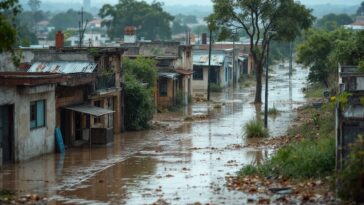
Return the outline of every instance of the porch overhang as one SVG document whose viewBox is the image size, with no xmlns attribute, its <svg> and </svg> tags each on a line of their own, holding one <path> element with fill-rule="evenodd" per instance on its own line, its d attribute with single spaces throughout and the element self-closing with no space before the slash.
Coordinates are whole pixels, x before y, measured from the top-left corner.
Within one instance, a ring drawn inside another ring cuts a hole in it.
<svg viewBox="0 0 364 205">
<path fill-rule="evenodd" d="M 107 109 L 94 106 L 90 105 L 74 105 L 76 106 L 71 106 L 64 108 L 66 109 L 81 113 L 90 115 L 96 117 L 100 117 L 109 114 L 114 113 L 115 111 Z"/>
</svg>

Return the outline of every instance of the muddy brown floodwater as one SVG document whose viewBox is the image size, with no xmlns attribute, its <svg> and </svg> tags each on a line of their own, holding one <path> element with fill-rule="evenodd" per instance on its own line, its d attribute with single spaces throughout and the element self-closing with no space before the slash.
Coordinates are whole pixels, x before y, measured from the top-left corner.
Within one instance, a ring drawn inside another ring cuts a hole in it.
<svg viewBox="0 0 364 205">
<path fill-rule="evenodd" d="M 35 193 L 48 198 L 50 204 L 151 204 L 156 202 L 160 204 L 192 204 L 197 202 L 215 204 L 245 204 L 248 196 L 241 192 L 229 191 L 225 185 L 225 176 L 234 175 L 243 165 L 251 163 L 259 163 L 271 154 L 273 150 L 249 148 L 234 149 L 231 145 L 238 144 L 243 145 L 246 141 L 243 136 L 242 126 L 250 119 L 262 117 L 260 108 L 253 105 L 254 95 L 254 89 L 238 87 L 222 93 L 213 95 L 213 100 L 224 105 L 220 108 L 214 108 L 214 103 L 198 103 L 186 108 L 183 114 L 176 114 L 169 118 L 158 116 L 165 124 L 169 124 L 171 128 L 138 132 L 128 132 L 116 137 L 113 145 L 107 147 L 79 148 L 68 149 L 64 155 L 56 154 L 51 154 L 19 164 L 5 166 L 0 172 L 0 189 L 16 190 L 19 195 Z M 305 103 L 304 95 L 301 91 L 306 85 L 306 79 L 308 71 L 297 66 L 291 81 L 286 70 L 275 68 L 271 75 L 269 89 L 269 107 L 274 107 L 283 112 L 275 118 L 269 118 L 269 127 L 271 137 L 283 135 L 296 115 L 295 108 Z M 183 115 L 199 115 L 208 114 L 210 118 L 202 120 L 189 122 L 183 122 Z"/>
</svg>

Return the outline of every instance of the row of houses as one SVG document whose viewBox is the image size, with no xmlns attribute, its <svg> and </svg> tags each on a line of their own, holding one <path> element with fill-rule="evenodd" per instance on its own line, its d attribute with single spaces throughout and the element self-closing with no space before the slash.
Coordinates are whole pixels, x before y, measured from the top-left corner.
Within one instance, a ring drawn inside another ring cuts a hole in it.
<svg viewBox="0 0 364 205">
<path fill-rule="evenodd" d="M 59 128 L 62 134 L 64 145 L 68 147 L 78 146 L 86 143 L 104 145 L 112 142 L 114 135 L 124 131 L 124 122 L 125 100 L 123 94 L 124 79 L 122 65 L 123 57 L 132 59 L 141 56 L 156 59 L 159 75 L 154 97 L 156 106 L 163 107 L 174 106 L 178 95 L 182 95 L 184 104 L 188 103 L 189 96 L 207 96 L 208 49 L 195 49 L 190 45 L 182 45 L 177 42 L 144 42 L 126 43 L 118 47 L 89 47 L 85 48 L 63 47 L 62 38 L 56 38 L 56 47 L 37 49 L 24 48 L 20 50 L 22 55 L 20 67 L 15 70 L 0 72 L 0 164 L 23 161 L 47 153 L 55 152 L 56 148 L 55 128 Z M 226 87 L 232 84 L 237 74 L 249 74 L 249 66 L 248 57 L 243 55 L 236 55 L 233 61 L 232 49 L 213 50 L 211 69 L 211 82 L 215 83 L 222 87 Z M 234 65 L 240 65 L 234 70 Z"/>
</svg>

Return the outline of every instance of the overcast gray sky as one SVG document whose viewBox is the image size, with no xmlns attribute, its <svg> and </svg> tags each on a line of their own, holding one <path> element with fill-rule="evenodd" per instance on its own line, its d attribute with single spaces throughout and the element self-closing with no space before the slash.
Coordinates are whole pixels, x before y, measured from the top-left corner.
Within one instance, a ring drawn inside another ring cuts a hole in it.
<svg viewBox="0 0 364 205">
<path fill-rule="evenodd" d="M 328 3 L 335 4 L 356 5 L 360 4 L 361 1 L 364 1 L 362 0 L 299 0 L 304 4 L 324 4 Z M 163 2 L 167 5 L 211 5 L 211 0 L 158 0 L 162 2 Z M 104 3 L 109 3 L 113 4 L 118 2 L 118 0 L 91 0 L 91 2 Z M 51 1 L 54 2 L 74 2 L 79 1 L 80 3 L 84 2 L 81 0 L 43 0 L 43 2 Z M 154 0 L 144 0 L 148 2 L 150 3 Z"/>
</svg>

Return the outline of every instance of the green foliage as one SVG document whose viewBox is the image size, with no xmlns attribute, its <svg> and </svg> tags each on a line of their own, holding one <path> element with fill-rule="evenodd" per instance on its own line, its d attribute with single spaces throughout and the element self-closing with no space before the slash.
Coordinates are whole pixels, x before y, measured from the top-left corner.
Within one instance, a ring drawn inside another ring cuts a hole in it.
<svg viewBox="0 0 364 205">
<path fill-rule="evenodd" d="M 358 65 L 358 71 L 360 72 L 364 72 L 364 61 L 362 60 L 361 60 Z"/>
<path fill-rule="evenodd" d="M 262 70 L 266 56 L 267 46 L 272 39 L 283 41 L 292 41 L 300 34 L 302 29 L 306 29 L 310 27 L 314 19 L 315 18 L 311 15 L 311 11 L 301 4 L 291 0 L 266 1 L 254 0 L 245 1 L 231 0 L 213 0 L 214 12 L 213 14 L 206 18 L 209 23 L 210 28 L 217 28 L 222 27 L 226 29 L 237 28 L 243 28 L 249 38 L 251 43 L 250 52 L 254 60 L 257 77 L 257 79 L 262 79 Z M 257 89 L 255 101 L 257 103 L 261 102 L 261 89 Z M 261 80 L 257 81 L 257 88 L 262 88 Z"/>
<path fill-rule="evenodd" d="M 339 102 L 341 107 L 346 107 L 346 105 L 348 105 L 350 95 L 351 97 L 352 95 L 352 94 L 348 92 L 343 92 L 337 97 L 339 98 L 337 98 Z"/>
<path fill-rule="evenodd" d="M 347 65 L 358 65 L 364 56 L 364 50 L 361 45 L 364 43 L 364 31 L 354 32 L 351 30 L 342 28 L 330 32 L 322 30 L 312 30 L 306 34 L 306 38 L 304 42 L 299 45 L 297 51 L 298 63 L 302 63 L 306 67 L 310 68 L 309 79 L 312 82 L 324 83 L 328 87 L 329 78 L 337 73 L 336 69 L 338 64 Z"/>
<path fill-rule="evenodd" d="M 244 136 L 248 138 L 264 138 L 269 136 L 268 130 L 264 127 L 263 123 L 259 120 L 254 119 L 252 120 L 251 120 L 244 125 Z"/>
<path fill-rule="evenodd" d="M 123 69 L 125 69 L 125 72 L 136 77 L 136 79 L 143 83 L 146 83 L 148 88 L 153 88 L 156 82 L 158 75 L 158 70 L 156 66 L 156 61 L 152 59 L 139 56 L 136 60 L 129 59 L 127 58 L 123 59 Z"/>
<path fill-rule="evenodd" d="M 175 16 L 175 20 L 184 24 L 194 24 L 198 23 L 196 16 L 192 15 L 189 15 L 179 14 Z"/>
<path fill-rule="evenodd" d="M 335 167 L 335 153 L 336 149 L 335 142 L 335 124 L 333 111 L 335 107 L 334 102 L 323 105 L 320 113 L 317 117 L 317 119 L 303 124 L 289 131 L 289 136 L 295 136 L 298 134 L 303 136 L 303 140 L 291 144 L 281 148 L 269 159 L 261 165 L 256 166 L 250 165 L 242 168 L 239 174 L 243 176 L 245 175 L 258 174 L 267 177 L 277 177 L 281 176 L 286 177 L 290 177 L 296 179 L 301 179 L 319 177 L 324 177 L 331 174 Z M 315 115 L 318 111 L 310 107 L 305 107 L 301 113 L 303 115 Z"/>
<path fill-rule="evenodd" d="M 124 59 L 123 64 L 123 69 L 125 69 L 125 101 L 126 107 L 125 111 L 126 119 L 125 118 L 126 125 L 127 130 L 140 130 L 148 128 L 148 122 L 152 119 L 154 111 L 153 91 L 155 82 L 157 77 L 157 69 L 153 60 L 145 58 L 139 57 L 134 60 Z"/>
<path fill-rule="evenodd" d="M 364 168 L 363 170 L 364 164 L 364 141 L 362 136 L 359 136 L 354 143 L 350 145 L 350 153 L 345 161 L 344 168 L 338 172 L 339 185 L 338 188 L 338 193 L 340 197 L 346 200 L 355 200 L 358 204 L 364 202 Z"/>
<path fill-rule="evenodd" d="M 210 86 L 210 90 L 213 92 L 222 92 L 223 88 L 219 85 L 214 83 L 211 83 Z"/>
<path fill-rule="evenodd" d="M 332 31 L 344 25 L 347 25 L 353 23 L 353 19 L 348 15 L 343 13 L 344 14 L 337 14 L 331 13 L 324 16 L 320 19 L 317 21 L 316 25 L 319 29 L 320 28 L 324 29 L 328 31 Z"/>
<path fill-rule="evenodd" d="M 145 129 L 149 127 L 148 122 L 153 118 L 154 109 L 151 89 L 146 88 L 142 83 L 137 80 L 134 76 L 127 73 L 125 76 L 125 90 L 124 88 L 125 96 L 125 107 L 126 105 L 125 114 L 125 122 L 127 130 L 140 130 Z"/>
<path fill-rule="evenodd" d="M 364 2 L 362 2 L 356 13 L 356 15 L 361 16 L 363 16 L 364 14 Z"/>
<path fill-rule="evenodd" d="M 179 34 L 184 33 L 190 31 L 190 28 L 184 23 L 182 23 L 178 21 L 174 20 L 172 24 L 172 33 L 175 34 Z"/>
<path fill-rule="evenodd" d="M 273 116 L 277 116 L 281 113 L 280 112 L 275 106 L 273 107 L 268 109 L 268 115 Z"/>
<path fill-rule="evenodd" d="M 241 176 L 245 176 L 254 175 L 258 174 L 258 170 L 259 171 L 257 167 L 253 165 L 249 165 L 251 164 L 245 166 L 239 171 L 239 175 Z"/>
<path fill-rule="evenodd" d="M 4 0 L 0 2 L 0 52 L 2 52 L 12 50 L 12 48 L 16 42 L 16 31 L 12 24 L 11 19 L 12 19 L 21 11 L 21 7 L 17 0 Z"/>
<path fill-rule="evenodd" d="M 6 199 L 10 200 L 14 198 L 15 194 L 14 192 L 7 190 L 0 190 L 0 199 Z"/>
<path fill-rule="evenodd" d="M 59 13 L 53 16 L 53 17 L 50 21 L 50 25 L 54 26 L 54 27 L 59 29 L 64 30 L 68 28 L 77 28 L 79 27 L 79 23 L 81 19 L 81 14 L 80 16 L 79 11 L 76 11 L 72 9 L 67 10 L 69 11 Z M 84 20 L 86 20 L 91 21 L 93 18 L 92 14 L 88 13 L 89 12 L 84 12 Z"/>
<path fill-rule="evenodd" d="M 114 6 L 107 4 L 103 5 L 99 12 L 99 16 L 103 18 L 108 17 L 113 17 L 112 20 L 105 20 L 103 25 L 106 25 L 108 29 L 108 33 L 111 38 L 116 38 L 120 37 L 122 32 L 126 26 L 134 26 L 138 28 L 138 36 L 143 37 L 150 40 L 169 39 L 171 38 L 171 34 L 170 23 L 174 18 L 170 14 L 163 10 L 161 2 L 154 1 L 150 4 L 144 1 L 128 0 L 119 0 L 119 3 Z"/>
<path fill-rule="evenodd" d="M 323 96 L 323 94 L 325 90 L 325 86 L 323 84 L 319 83 L 313 85 L 308 87 L 306 91 L 305 89 L 305 97 L 308 98 L 322 98 Z"/>
</svg>

